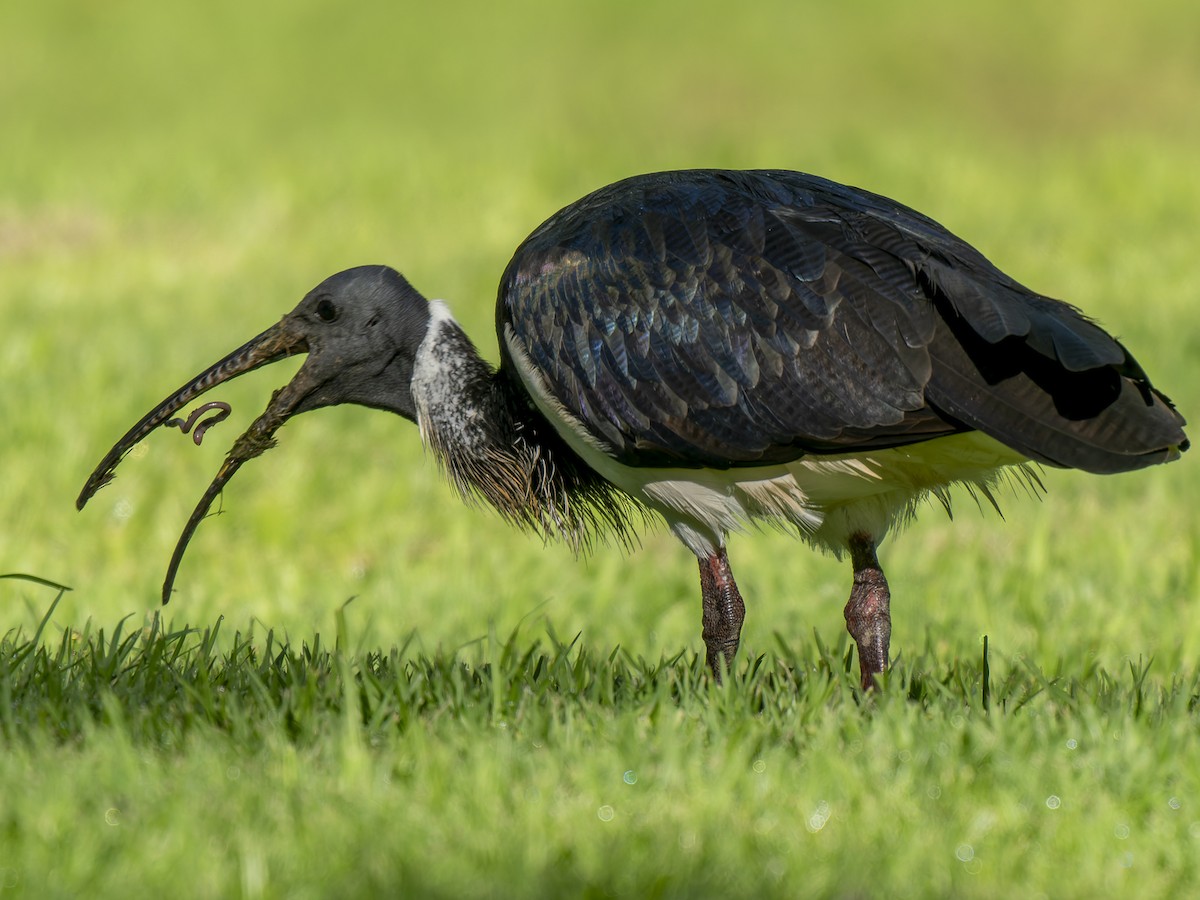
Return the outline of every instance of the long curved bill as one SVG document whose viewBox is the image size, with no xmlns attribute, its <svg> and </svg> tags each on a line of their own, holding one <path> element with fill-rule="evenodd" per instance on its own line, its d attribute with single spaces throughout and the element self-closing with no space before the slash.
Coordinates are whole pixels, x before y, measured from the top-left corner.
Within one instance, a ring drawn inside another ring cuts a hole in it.
<svg viewBox="0 0 1200 900">
<path fill-rule="evenodd" d="M 77 509 L 82 509 L 94 494 L 114 477 L 116 468 L 129 451 L 155 429 L 167 423 L 172 416 L 196 398 L 220 384 L 265 365 L 308 351 L 307 339 L 288 328 L 286 319 L 254 338 L 196 376 L 153 408 L 112 447 L 89 477 L 76 502 Z M 308 373 L 303 367 L 288 385 L 274 393 L 266 409 L 234 443 L 220 469 L 188 520 L 174 550 L 163 585 L 162 603 L 168 602 L 182 557 L 197 527 L 218 495 L 244 462 L 260 455 L 274 445 L 273 434 L 292 414 L 298 404 L 311 389 Z"/>
</svg>

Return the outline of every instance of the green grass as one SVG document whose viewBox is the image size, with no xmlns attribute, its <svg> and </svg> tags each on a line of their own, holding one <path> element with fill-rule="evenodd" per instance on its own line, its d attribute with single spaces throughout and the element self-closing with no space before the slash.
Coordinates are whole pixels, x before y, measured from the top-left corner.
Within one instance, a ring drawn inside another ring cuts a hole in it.
<svg viewBox="0 0 1200 900">
<path fill-rule="evenodd" d="M 172 892 L 183 881 L 194 895 L 323 895 L 558 896 L 577 893 L 625 896 L 955 894 L 995 891 L 1180 896 L 1198 877 L 1197 768 L 1180 762 L 1179 748 L 1194 743 L 1200 671 L 1154 677 L 1148 660 L 1111 673 L 1095 665 L 1080 673 L 1049 676 L 1028 664 L 987 659 L 946 663 L 927 651 L 896 667 L 879 696 L 859 696 L 845 647 L 779 645 L 715 687 L 693 653 L 652 660 L 617 651 L 601 657 L 579 643 L 512 635 L 454 655 L 351 649 L 345 609 L 332 648 L 317 636 L 297 647 L 259 629 L 236 634 L 222 652 L 218 625 L 208 629 L 116 628 L 6 641 L 0 649 L 6 852 L 9 884 L 41 894 L 119 893 L 134 872 L 139 893 Z M 71 854 L 53 837 L 71 833 Z"/>
<path fill-rule="evenodd" d="M 275 365 L 222 388 L 235 413 L 199 447 L 166 432 L 145 442 L 82 514 L 72 504 L 91 467 L 126 427 L 183 380 L 277 319 L 323 276 L 354 263 L 391 262 L 429 296 L 443 296 L 489 356 L 495 283 L 513 247 L 548 214 L 592 188 L 633 172 L 697 165 L 796 167 L 883 192 L 934 215 L 1032 288 L 1073 301 L 1121 336 L 1186 415 L 1200 409 L 1197 229 L 1200 204 L 1200 13 L 1174 2 L 914 4 L 506 4 L 488 12 L 463 3 L 430 9 L 317 3 L 56 3 L 0 5 L 0 422 L 0 572 L 25 572 L 71 589 L 0 579 L 0 891 L 40 897 L 163 892 L 199 896 L 947 896 L 1186 896 L 1200 889 L 1200 616 L 1200 533 L 1194 460 L 1116 479 L 1046 471 L 1047 499 L 1005 498 L 1005 520 L 961 500 L 952 523 L 935 507 L 881 552 L 893 590 L 895 668 L 877 697 L 858 694 L 841 615 L 849 569 L 777 533 L 734 536 L 730 554 L 749 608 L 742 654 L 727 685 L 715 686 L 701 672 L 696 563 L 660 529 L 631 554 L 605 547 L 586 560 L 506 529 L 492 514 L 460 505 L 406 422 L 362 409 L 332 409 L 288 423 L 276 449 L 241 472 L 188 551 L 172 603 L 160 616 L 155 596 L 176 534 L 230 443 L 295 367 Z"/>
</svg>

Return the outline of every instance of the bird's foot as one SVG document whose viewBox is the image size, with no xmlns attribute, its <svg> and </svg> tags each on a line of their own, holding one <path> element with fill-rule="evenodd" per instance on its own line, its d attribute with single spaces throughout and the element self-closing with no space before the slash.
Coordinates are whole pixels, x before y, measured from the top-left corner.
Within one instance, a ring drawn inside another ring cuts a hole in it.
<svg viewBox="0 0 1200 900">
<path fill-rule="evenodd" d="M 706 662 L 717 678 L 721 678 L 722 664 L 728 671 L 740 642 L 740 634 L 745 614 L 744 603 L 733 576 L 725 548 L 720 546 L 713 554 L 699 560 L 703 607 L 703 637 L 706 647 Z"/>
<path fill-rule="evenodd" d="M 891 626 L 890 617 L 890 592 L 886 579 L 876 556 L 874 539 L 864 534 L 857 534 L 850 537 L 849 546 L 854 572 L 853 589 L 844 611 L 848 631 L 855 640 L 858 649 L 862 689 L 869 690 L 876 687 L 875 676 L 884 672 L 888 667 Z"/>
</svg>

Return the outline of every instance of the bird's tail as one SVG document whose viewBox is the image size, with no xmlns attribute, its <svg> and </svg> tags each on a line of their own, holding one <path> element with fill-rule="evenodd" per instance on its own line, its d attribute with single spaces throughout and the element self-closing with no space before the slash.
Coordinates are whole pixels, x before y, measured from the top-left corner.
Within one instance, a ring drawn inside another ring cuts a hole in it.
<svg viewBox="0 0 1200 900">
<path fill-rule="evenodd" d="M 1176 459 L 1190 445 L 1183 429 L 1186 421 L 1166 395 L 1154 388 L 1138 363 L 1119 342 L 1071 306 L 1031 294 L 1022 306 L 1031 323 L 1025 335 L 1010 334 L 994 341 L 986 339 L 956 310 L 942 306 L 938 332 L 930 348 L 936 360 L 926 397 L 937 409 L 1043 463 L 1104 474 L 1133 470 Z M 941 296 L 938 305 L 949 303 Z"/>
</svg>

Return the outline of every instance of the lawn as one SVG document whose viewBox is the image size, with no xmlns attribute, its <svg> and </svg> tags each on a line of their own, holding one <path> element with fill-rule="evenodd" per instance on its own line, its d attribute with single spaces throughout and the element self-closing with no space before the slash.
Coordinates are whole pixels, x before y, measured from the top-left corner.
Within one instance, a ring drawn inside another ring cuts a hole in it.
<svg viewBox="0 0 1200 900">
<path fill-rule="evenodd" d="M 1200 891 L 1200 534 L 1195 460 L 1116 478 L 1046 470 L 1047 497 L 1002 496 L 1003 518 L 961 496 L 952 522 L 935 506 L 880 552 L 893 588 L 895 669 L 875 696 L 859 694 L 841 614 L 850 568 L 776 533 L 735 535 L 729 551 L 749 608 L 740 659 L 723 686 L 704 676 L 696 563 L 663 529 L 648 528 L 639 548 L 601 547 L 587 559 L 507 529 L 493 514 L 461 504 L 404 420 L 358 408 L 331 409 L 288 423 L 275 450 L 240 473 L 189 549 L 170 606 L 157 607 L 158 589 L 177 533 L 232 441 L 296 367 L 280 362 L 221 388 L 235 413 L 198 447 L 175 432 L 151 436 L 82 514 L 73 505 L 84 479 L 115 438 L 169 391 L 276 320 L 322 277 L 353 264 L 389 262 L 429 297 L 442 297 L 491 359 L 495 284 L 513 249 L 545 216 L 591 189 L 634 172 L 695 166 L 792 167 L 873 189 L 933 215 L 1027 285 L 1078 304 L 1121 337 L 1187 416 L 1199 411 L 1200 10 L 1164 0 L 1143 3 L 815 4 L 440 4 L 437 9 L 323 3 L 91 4 L 64 1 L 0 6 L 0 417 L 4 424 L 0 569 L 72 587 L 0 579 L 0 892 L 29 896 L 835 896 L 1185 896 Z"/>
</svg>

